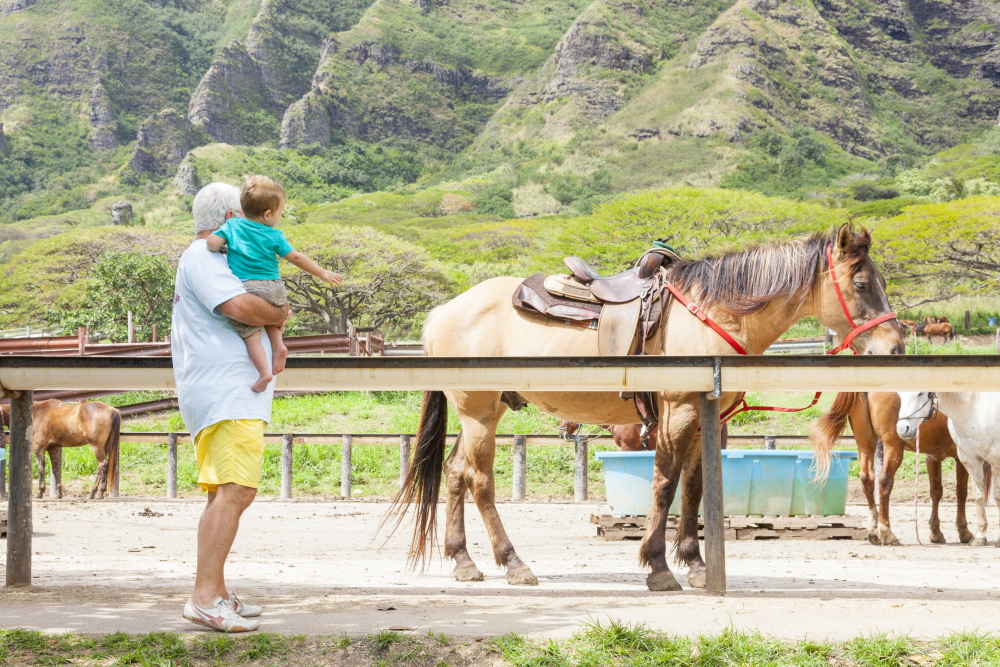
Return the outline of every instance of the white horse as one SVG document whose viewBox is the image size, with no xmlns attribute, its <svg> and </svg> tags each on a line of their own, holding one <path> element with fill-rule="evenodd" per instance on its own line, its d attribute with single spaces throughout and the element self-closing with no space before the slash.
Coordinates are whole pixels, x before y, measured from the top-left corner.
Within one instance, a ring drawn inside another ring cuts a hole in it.
<svg viewBox="0 0 1000 667">
<path fill-rule="evenodd" d="M 985 477 L 983 463 L 989 463 L 994 471 L 1000 470 L 1000 393 L 946 392 L 942 393 L 924 392 L 900 392 L 901 404 L 897 426 L 898 435 L 905 440 L 913 440 L 916 436 L 919 425 L 933 415 L 938 408 L 949 417 L 948 429 L 957 446 L 958 457 L 967 470 L 972 481 L 973 499 L 976 505 L 977 523 L 972 546 L 985 546 L 987 525 Z M 1000 508 L 1000 475 L 993 474 L 990 492 Z M 1000 541 L 995 545 L 1000 547 Z"/>
</svg>

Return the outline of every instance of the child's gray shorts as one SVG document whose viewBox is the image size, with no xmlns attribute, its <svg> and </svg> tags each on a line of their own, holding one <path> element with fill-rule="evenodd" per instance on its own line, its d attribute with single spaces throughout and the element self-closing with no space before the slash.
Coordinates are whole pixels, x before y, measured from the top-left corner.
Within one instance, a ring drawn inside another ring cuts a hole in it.
<svg viewBox="0 0 1000 667">
<path fill-rule="evenodd" d="M 242 284 L 248 293 L 262 298 L 272 305 L 279 307 L 283 306 L 287 299 L 286 289 L 282 280 L 245 280 Z M 233 326 L 241 338 L 245 339 L 258 331 L 263 332 L 264 327 L 251 326 L 238 322 L 232 321 Z"/>
</svg>

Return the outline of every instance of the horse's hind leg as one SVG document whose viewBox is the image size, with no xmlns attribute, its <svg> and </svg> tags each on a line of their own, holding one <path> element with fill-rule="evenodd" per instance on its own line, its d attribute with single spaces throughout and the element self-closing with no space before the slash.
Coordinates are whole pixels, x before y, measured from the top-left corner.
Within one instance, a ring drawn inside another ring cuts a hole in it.
<svg viewBox="0 0 1000 667">
<path fill-rule="evenodd" d="M 57 446 L 48 449 L 56 493 L 56 497 L 61 499 L 63 496 L 63 492 L 61 480 L 62 464 L 61 458 L 62 448 Z"/>
<path fill-rule="evenodd" d="M 959 535 L 959 539 L 962 543 L 967 544 L 975 538 L 968 527 L 966 508 L 968 493 L 969 474 L 962 462 L 955 457 L 956 465 L 956 525 Z"/>
<path fill-rule="evenodd" d="M 972 497 L 976 507 L 976 529 L 973 539 L 969 542 L 970 546 L 983 546 L 987 545 L 986 532 L 988 525 L 986 511 L 985 483 L 982 460 L 977 457 L 970 456 L 967 460 L 962 461 L 972 483 Z"/>
<path fill-rule="evenodd" d="M 90 499 L 98 498 L 103 499 L 107 490 L 109 462 L 103 447 L 92 446 L 93 453 L 98 462 L 97 470 L 94 484 L 89 495 Z"/>
<path fill-rule="evenodd" d="M 664 403 L 660 411 L 661 417 L 660 435 L 656 450 L 653 480 L 653 502 L 647 522 L 647 528 L 639 553 L 640 563 L 651 567 L 652 571 L 645 580 L 650 591 L 677 591 L 682 590 L 667 565 L 666 530 L 669 509 L 677 490 L 683 465 L 692 445 L 699 421 L 698 412 L 692 405 Z M 692 521 L 691 514 L 685 505 L 682 509 L 681 524 Z M 697 528 L 697 504 L 693 512 L 696 532 Z M 690 556 L 690 550 L 684 551 Z M 696 554 L 699 548 L 695 545 Z"/>
<path fill-rule="evenodd" d="M 456 562 L 453 574 L 457 581 L 481 581 L 485 578 L 468 553 L 464 519 L 465 494 L 467 487 L 465 480 L 465 472 L 467 464 L 463 451 L 462 433 L 460 432 L 455 446 L 445 463 L 447 495 L 446 508 L 447 517 L 444 556 L 453 558 Z"/>
<path fill-rule="evenodd" d="M 883 441 L 884 457 L 883 464 L 879 479 L 879 520 L 875 544 L 890 546 L 900 546 L 900 542 L 892 532 L 889 517 L 891 493 L 894 485 L 895 475 L 903 459 L 903 444 L 901 440 L 884 437 Z"/>
<path fill-rule="evenodd" d="M 45 448 L 34 451 L 36 459 L 39 478 L 38 491 L 38 498 L 43 498 L 46 488 L 45 467 Z"/>
<path fill-rule="evenodd" d="M 940 460 L 927 456 L 926 461 L 932 504 L 932 510 L 929 524 L 931 533 L 930 538 L 930 543 L 941 544 L 946 544 L 946 540 L 940 529 L 939 510 L 939 504 L 943 495 L 942 470 L 942 465 Z"/>
</svg>

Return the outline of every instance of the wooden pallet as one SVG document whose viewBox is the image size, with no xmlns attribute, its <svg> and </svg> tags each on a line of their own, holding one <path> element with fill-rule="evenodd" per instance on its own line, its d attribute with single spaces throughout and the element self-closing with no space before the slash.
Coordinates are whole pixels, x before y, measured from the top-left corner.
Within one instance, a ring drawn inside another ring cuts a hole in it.
<svg viewBox="0 0 1000 667">
<path fill-rule="evenodd" d="M 866 540 L 868 532 L 860 517 L 835 516 L 783 517 L 728 516 L 724 523 L 726 540 L 804 539 L 811 540 L 847 539 Z M 591 515 L 591 522 L 597 526 L 597 535 L 607 541 L 636 540 L 642 539 L 645 535 L 647 516 L 635 516 Z M 673 539 L 677 533 L 678 518 L 670 516 L 667 522 L 666 536 L 668 540 Z M 703 526 L 699 523 L 699 538 L 704 538 Z"/>
</svg>

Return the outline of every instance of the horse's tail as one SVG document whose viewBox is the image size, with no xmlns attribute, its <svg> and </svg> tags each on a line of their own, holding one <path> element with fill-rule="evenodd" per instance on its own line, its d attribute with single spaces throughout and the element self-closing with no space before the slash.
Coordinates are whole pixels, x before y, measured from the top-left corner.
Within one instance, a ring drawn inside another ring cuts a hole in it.
<svg viewBox="0 0 1000 667">
<path fill-rule="evenodd" d="M 411 463 L 404 481 L 380 527 L 391 517 L 397 517 L 392 532 L 399 528 L 410 504 L 417 503 L 414 532 L 408 558 L 408 565 L 413 568 L 418 564 L 426 566 L 429 547 L 433 548 L 436 541 L 436 513 L 442 476 L 446 438 L 448 404 L 443 391 L 426 391 L 423 395 L 423 402 L 416 444 Z"/>
<path fill-rule="evenodd" d="M 109 462 L 107 474 L 107 483 L 113 493 L 118 468 L 120 448 L 121 415 L 118 409 L 112 409 L 110 429 L 105 445 L 105 453 Z"/>
<path fill-rule="evenodd" d="M 864 394 L 855 392 L 840 392 L 836 397 L 830 410 L 819 418 L 812 426 L 810 430 L 810 438 L 814 451 L 814 463 L 817 479 L 826 479 L 830 469 L 830 452 L 842 434 L 848 419 L 850 415 L 860 401 L 864 399 Z"/>
</svg>

